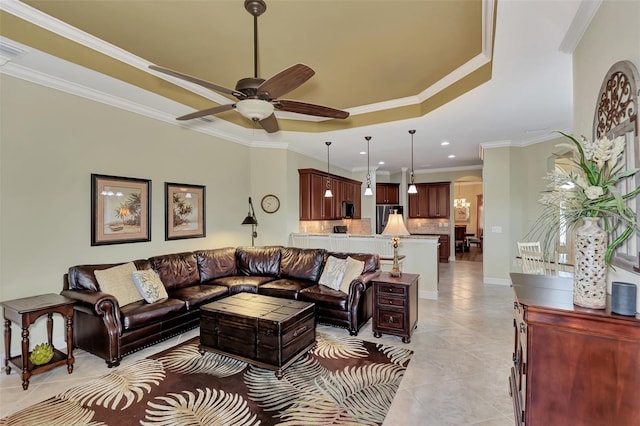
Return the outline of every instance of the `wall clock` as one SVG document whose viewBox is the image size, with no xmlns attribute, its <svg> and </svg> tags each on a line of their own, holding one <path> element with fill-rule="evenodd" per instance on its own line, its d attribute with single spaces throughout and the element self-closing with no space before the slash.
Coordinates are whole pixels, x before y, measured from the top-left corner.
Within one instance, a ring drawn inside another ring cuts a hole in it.
<svg viewBox="0 0 640 426">
<path fill-rule="evenodd" d="M 272 194 L 267 194 L 262 198 L 261 203 L 262 210 L 270 214 L 274 213 L 278 210 L 280 206 L 280 202 L 278 197 Z"/>
</svg>

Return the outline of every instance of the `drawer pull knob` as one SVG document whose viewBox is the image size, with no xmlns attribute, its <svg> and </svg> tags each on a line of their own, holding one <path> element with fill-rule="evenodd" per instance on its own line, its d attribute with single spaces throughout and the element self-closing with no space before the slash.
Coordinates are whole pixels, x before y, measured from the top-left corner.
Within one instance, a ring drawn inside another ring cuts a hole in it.
<svg viewBox="0 0 640 426">
<path fill-rule="evenodd" d="M 390 316 L 389 319 L 389 323 L 394 323 L 394 317 Z"/>
<path fill-rule="evenodd" d="M 394 301 L 390 300 L 387 302 L 391 305 L 393 305 L 393 302 Z"/>
</svg>

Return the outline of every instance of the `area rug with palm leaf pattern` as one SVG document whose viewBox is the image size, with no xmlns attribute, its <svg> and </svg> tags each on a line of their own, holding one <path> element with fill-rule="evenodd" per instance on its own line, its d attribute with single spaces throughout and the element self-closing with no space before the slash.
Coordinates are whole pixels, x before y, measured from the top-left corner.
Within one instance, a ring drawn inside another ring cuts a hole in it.
<svg viewBox="0 0 640 426">
<path fill-rule="evenodd" d="M 412 351 L 404 348 L 367 342 L 355 337 L 331 335 L 318 330 L 316 347 L 285 370 L 283 379 L 278 380 L 273 371 L 257 367 L 222 355 L 211 353 L 199 354 L 197 337 L 177 346 L 127 366 L 119 367 L 100 377 L 85 384 L 71 388 L 45 401 L 38 403 L 0 420 L 0 424 L 51 425 L 261 425 L 313 425 L 342 424 L 375 425 L 383 422 L 412 355 Z"/>
</svg>

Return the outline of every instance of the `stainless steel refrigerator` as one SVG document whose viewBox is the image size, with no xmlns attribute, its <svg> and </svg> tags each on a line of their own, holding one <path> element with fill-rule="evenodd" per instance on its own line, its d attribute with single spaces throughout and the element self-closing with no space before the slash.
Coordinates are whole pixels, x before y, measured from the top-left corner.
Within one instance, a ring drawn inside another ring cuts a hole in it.
<svg viewBox="0 0 640 426">
<path fill-rule="evenodd" d="M 387 223 L 388 217 L 391 212 L 395 210 L 396 213 L 403 214 L 403 206 L 399 205 L 376 205 L 376 234 L 382 234 L 383 231 Z"/>
</svg>

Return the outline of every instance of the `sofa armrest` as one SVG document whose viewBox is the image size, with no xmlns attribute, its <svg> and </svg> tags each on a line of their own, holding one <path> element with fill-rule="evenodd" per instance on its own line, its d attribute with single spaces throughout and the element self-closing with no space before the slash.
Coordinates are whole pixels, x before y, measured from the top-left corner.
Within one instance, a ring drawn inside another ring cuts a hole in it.
<svg viewBox="0 0 640 426">
<path fill-rule="evenodd" d="M 63 290 L 60 295 L 76 300 L 78 305 L 91 310 L 91 312 L 97 316 L 102 317 L 105 325 L 110 335 L 115 337 L 119 335 L 121 330 L 121 321 L 119 304 L 114 296 L 107 293 L 84 290 Z"/>
<path fill-rule="evenodd" d="M 349 291 L 348 303 L 350 312 L 356 312 L 359 303 L 361 298 L 364 293 L 371 285 L 371 281 L 375 278 L 380 275 L 380 270 L 376 270 L 378 271 L 368 272 L 363 274 L 359 276 L 351 282 L 350 286 Z"/>
</svg>

